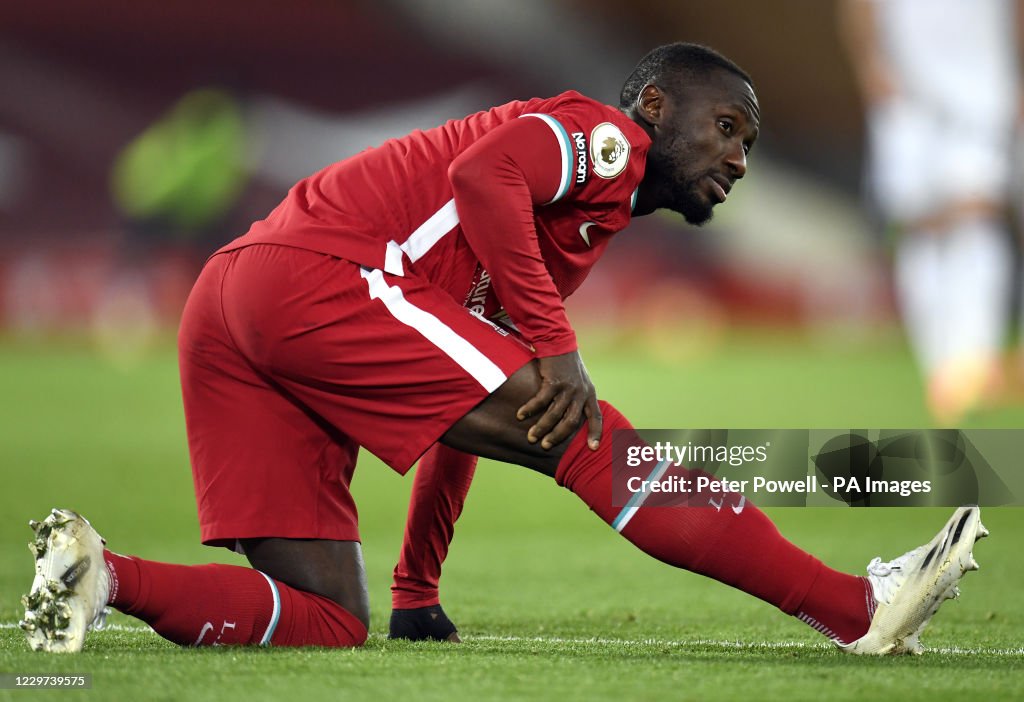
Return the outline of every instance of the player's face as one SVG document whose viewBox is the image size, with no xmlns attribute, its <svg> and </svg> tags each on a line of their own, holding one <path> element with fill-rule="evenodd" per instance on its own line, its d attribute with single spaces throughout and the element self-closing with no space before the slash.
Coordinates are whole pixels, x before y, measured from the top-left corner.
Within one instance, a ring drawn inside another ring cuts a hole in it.
<svg viewBox="0 0 1024 702">
<path fill-rule="evenodd" d="M 657 191 L 657 206 L 678 211 L 691 224 L 700 225 L 710 221 L 714 205 L 725 201 L 734 183 L 745 175 L 747 155 L 757 137 L 759 126 L 759 107 L 751 85 L 732 73 L 721 72 L 712 76 L 706 83 L 689 87 L 676 97 L 666 94 L 661 119 L 655 130 L 652 146 L 648 156 L 647 175 Z"/>
</svg>

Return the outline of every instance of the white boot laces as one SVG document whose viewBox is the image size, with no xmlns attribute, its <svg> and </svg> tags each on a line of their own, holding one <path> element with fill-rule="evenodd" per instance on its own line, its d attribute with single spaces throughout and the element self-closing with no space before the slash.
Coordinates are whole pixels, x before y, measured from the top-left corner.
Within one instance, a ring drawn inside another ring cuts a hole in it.
<svg viewBox="0 0 1024 702">
<path fill-rule="evenodd" d="M 867 565 L 867 572 L 871 575 L 878 577 L 886 577 L 892 574 L 893 571 L 902 571 L 901 565 L 895 562 L 882 562 L 880 557 L 876 557 Z"/>
</svg>

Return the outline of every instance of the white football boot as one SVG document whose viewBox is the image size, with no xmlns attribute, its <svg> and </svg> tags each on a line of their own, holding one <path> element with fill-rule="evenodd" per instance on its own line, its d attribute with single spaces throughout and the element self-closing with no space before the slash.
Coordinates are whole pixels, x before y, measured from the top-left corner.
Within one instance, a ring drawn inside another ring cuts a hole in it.
<svg viewBox="0 0 1024 702">
<path fill-rule="evenodd" d="M 92 628 L 102 629 L 107 612 L 106 606 L 110 582 L 103 555 L 104 541 L 86 519 L 71 510 L 55 509 L 41 522 L 29 521 L 36 537 L 28 546 L 35 556 L 35 576 L 30 592 L 22 597 L 26 617 L 18 624 L 25 632 L 31 649 L 53 652 L 76 652 L 82 650 L 86 631 Z"/>
<path fill-rule="evenodd" d="M 877 606 L 868 631 L 863 637 L 849 644 L 836 644 L 843 652 L 863 655 L 920 654 L 925 650 L 920 641 L 920 635 L 944 601 L 958 597 L 960 593 L 957 584 L 966 572 L 980 568 L 972 555 L 973 544 L 990 533 L 980 521 L 980 509 L 976 506 L 960 507 L 932 541 L 886 563 L 875 557 L 866 568 Z"/>
</svg>

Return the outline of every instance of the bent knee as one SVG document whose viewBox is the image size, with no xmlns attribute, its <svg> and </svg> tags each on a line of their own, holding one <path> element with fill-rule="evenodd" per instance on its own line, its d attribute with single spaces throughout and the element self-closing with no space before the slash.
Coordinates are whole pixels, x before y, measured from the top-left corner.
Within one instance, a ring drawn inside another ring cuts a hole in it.
<svg viewBox="0 0 1024 702">
<path fill-rule="evenodd" d="M 339 647 L 362 647 L 366 642 L 368 637 L 369 617 L 369 608 L 359 603 L 341 601 L 331 598 L 327 598 L 336 608 L 321 608 L 322 622 L 335 638 L 333 645 Z"/>
<path fill-rule="evenodd" d="M 528 467 L 551 477 L 569 440 L 564 441 L 550 449 L 545 449 L 538 443 L 531 443 L 526 434 L 535 421 L 517 419 L 517 410 L 534 395 L 541 383 L 536 361 L 525 365 L 510 377 L 506 382 L 452 426 L 441 438 L 441 442 L 462 452 Z"/>
<path fill-rule="evenodd" d="M 365 645 L 370 637 L 370 632 L 365 626 L 360 633 L 355 635 L 352 638 L 351 648 L 356 649 Z"/>
</svg>

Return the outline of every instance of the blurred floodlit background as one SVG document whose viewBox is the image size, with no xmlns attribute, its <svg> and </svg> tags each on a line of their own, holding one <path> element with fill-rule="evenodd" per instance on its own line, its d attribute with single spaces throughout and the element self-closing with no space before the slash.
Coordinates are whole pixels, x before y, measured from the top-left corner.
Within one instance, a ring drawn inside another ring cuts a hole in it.
<svg viewBox="0 0 1024 702">
<path fill-rule="evenodd" d="M 125 0 L 67 0 L 57 3 L 3 3 L 0 16 L 0 324 L 9 337 L 87 334 L 116 362 L 129 363 L 176 323 L 185 296 L 205 256 L 269 212 L 297 178 L 382 140 L 509 100 L 575 89 L 613 104 L 623 79 L 649 47 L 679 39 L 709 44 L 735 60 L 755 78 L 763 114 L 762 136 L 751 158 L 749 174 L 709 226 L 697 231 L 672 214 L 637 219 L 617 241 L 569 307 L 576 324 L 605 339 L 628 335 L 681 360 L 715 351 L 730 327 L 751 325 L 803 330 L 822 343 L 871 343 L 881 335 L 899 335 L 890 287 L 888 243 L 861 204 L 862 105 L 839 36 L 836 3 L 822 0 L 748 0 L 727 4 L 641 0 L 351 0 L 129 2 Z"/>
</svg>

